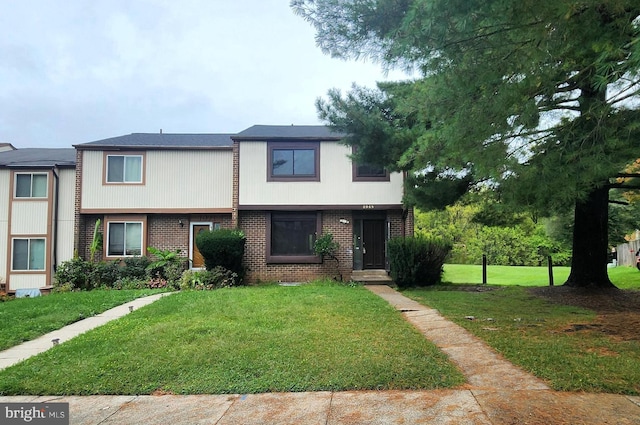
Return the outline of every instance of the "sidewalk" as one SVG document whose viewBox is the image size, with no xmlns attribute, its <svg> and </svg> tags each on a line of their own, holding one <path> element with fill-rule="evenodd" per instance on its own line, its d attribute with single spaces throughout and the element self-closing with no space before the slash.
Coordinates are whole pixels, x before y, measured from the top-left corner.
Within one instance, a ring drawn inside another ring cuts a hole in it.
<svg viewBox="0 0 640 425">
<path fill-rule="evenodd" d="M 169 292 L 139 298 L 106 311 L 100 314 L 84 319 L 62 328 L 21 344 L 0 352 L 0 370 L 4 369 L 30 357 L 43 352 L 51 348 L 55 342 L 62 343 L 89 330 L 93 329 L 110 321 L 121 317 L 129 313 L 132 309 L 134 310 L 149 304 L 164 296 L 172 294 Z"/>
<path fill-rule="evenodd" d="M 445 319 L 436 311 L 418 304 L 386 286 L 367 286 L 369 290 L 379 295 L 403 313 L 407 319 L 449 356 L 467 378 L 468 384 L 462 389 L 426 391 L 363 391 L 213 395 L 105 396 L 36 397 L 30 396 L 0 397 L 0 402 L 70 402 L 70 423 L 79 425 L 128 424 L 215 424 L 219 425 L 272 424 L 328 425 L 339 424 L 486 424 L 494 425 L 609 424 L 640 424 L 640 397 L 604 394 L 553 392 L 540 380 L 515 367 L 461 327 Z M 128 303 L 118 313 L 122 316 L 128 312 Z M 111 319 L 116 318 L 116 313 L 105 312 Z"/>
</svg>

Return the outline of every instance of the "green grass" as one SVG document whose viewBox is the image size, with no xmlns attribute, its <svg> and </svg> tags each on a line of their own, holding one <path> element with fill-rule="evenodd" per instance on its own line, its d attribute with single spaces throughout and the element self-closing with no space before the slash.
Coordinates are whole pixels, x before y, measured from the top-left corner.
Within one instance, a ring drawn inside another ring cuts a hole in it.
<svg viewBox="0 0 640 425">
<path fill-rule="evenodd" d="M 439 350 L 404 320 L 388 303 L 361 287 L 327 284 L 315 284 L 296 287 L 265 286 L 178 293 L 140 309 L 120 319 L 51 349 L 47 352 L 0 372 L 0 394 L 150 394 L 157 390 L 179 394 L 222 393 L 251 393 L 275 391 L 301 391 L 375 389 L 428 389 L 457 386 L 464 382 L 464 378 Z"/>
<path fill-rule="evenodd" d="M 74 322 L 103 312 L 109 309 L 135 299 L 159 291 L 143 290 L 128 290 L 114 291 L 99 291 L 54 293 L 46 296 L 31 298 L 22 298 L 0 303 L 0 350 L 4 350 L 21 343 L 35 338 Z"/>
<path fill-rule="evenodd" d="M 570 332 L 574 324 L 589 324 L 594 322 L 596 314 L 592 311 L 577 307 L 552 304 L 530 294 L 526 288 L 515 286 L 480 292 L 461 285 L 440 285 L 429 289 L 405 290 L 404 294 L 424 304 L 437 309 L 446 317 L 461 325 L 485 341 L 511 361 L 550 383 L 555 390 L 618 393 L 640 395 L 640 341 L 620 341 L 608 336 L 601 332 L 589 330 Z M 467 320 L 465 316 L 474 316 L 475 320 Z"/>
<path fill-rule="evenodd" d="M 545 286 L 549 285 L 548 272 L 548 267 L 504 266 L 487 266 L 487 283 L 491 285 Z M 482 284 L 482 265 L 445 264 L 443 281 L 452 283 L 477 284 Z M 640 272 L 634 267 L 620 267 L 608 269 L 609 276 L 613 283 L 621 289 L 640 288 Z M 554 285 L 562 285 L 569 276 L 570 267 L 553 267 Z"/>
</svg>

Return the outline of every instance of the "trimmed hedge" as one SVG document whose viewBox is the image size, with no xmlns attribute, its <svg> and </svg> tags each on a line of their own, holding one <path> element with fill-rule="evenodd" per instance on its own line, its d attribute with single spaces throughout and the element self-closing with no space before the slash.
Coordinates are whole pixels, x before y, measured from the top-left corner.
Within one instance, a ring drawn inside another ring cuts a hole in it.
<svg viewBox="0 0 640 425">
<path fill-rule="evenodd" d="M 196 244 L 204 259 L 206 269 L 210 271 L 217 267 L 222 267 L 235 273 L 240 277 L 240 281 L 244 276 L 244 268 L 242 263 L 245 249 L 246 238 L 243 232 L 239 230 L 223 229 L 209 231 L 205 231 L 199 234 L 196 238 Z"/>
<path fill-rule="evenodd" d="M 388 247 L 390 260 L 391 276 L 396 284 L 401 287 L 427 286 L 436 284 L 441 282 L 444 262 L 452 248 L 452 244 L 440 238 L 429 238 L 421 236 L 404 238 L 399 237 L 389 240 Z"/>
</svg>

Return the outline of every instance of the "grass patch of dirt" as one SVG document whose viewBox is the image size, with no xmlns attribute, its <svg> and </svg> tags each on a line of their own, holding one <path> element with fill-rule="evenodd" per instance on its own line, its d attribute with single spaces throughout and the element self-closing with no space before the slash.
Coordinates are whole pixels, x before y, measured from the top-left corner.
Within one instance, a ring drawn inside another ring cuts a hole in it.
<svg viewBox="0 0 640 425">
<path fill-rule="evenodd" d="M 586 324 L 576 323 L 560 331 L 567 332 L 599 332 L 621 341 L 640 341 L 640 291 L 634 290 L 621 290 L 614 288 L 606 289 L 572 288 L 559 286 L 557 287 L 541 287 L 528 289 L 531 293 L 548 301 L 556 304 L 577 306 L 595 311 L 597 315 L 595 322 Z"/>
</svg>

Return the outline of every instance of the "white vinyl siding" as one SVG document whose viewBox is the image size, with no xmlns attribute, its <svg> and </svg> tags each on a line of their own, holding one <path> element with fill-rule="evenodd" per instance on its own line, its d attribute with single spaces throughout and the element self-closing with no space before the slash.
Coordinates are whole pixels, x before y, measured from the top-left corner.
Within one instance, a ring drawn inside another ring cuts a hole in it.
<svg viewBox="0 0 640 425">
<path fill-rule="evenodd" d="M 185 209 L 198 209 L 232 208 L 233 167 L 231 150 L 181 151 L 166 151 L 149 151 L 145 153 L 145 184 L 103 184 L 103 168 L 104 156 L 102 151 L 83 151 L 83 160 L 81 208 L 94 210 Z"/>
<path fill-rule="evenodd" d="M 353 206 L 384 205 L 402 205 L 403 179 L 401 173 L 391 173 L 389 181 L 353 182 L 353 167 L 350 159 L 351 149 L 336 142 L 320 142 L 320 181 L 267 181 L 267 160 L 268 151 L 266 142 L 240 142 L 239 199 L 240 205 L 294 205 L 298 206 L 311 205 L 349 205 Z"/>
<path fill-rule="evenodd" d="M 11 218 L 11 233 L 14 235 L 34 235 L 47 234 L 49 229 L 49 212 L 50 206 L 47 201 L 14 201 L 12 205 Z"/>
<path fill-rule="evenodd" d="M 59 265 L 62 262 L 73 258 L 74 242 L 74 218 L 75 196 L 75 169 L 63 169 L 59 171 L 59 204 L 57 209 L 58 215 L 58 223 L 56 239 L 57 243 L 57 261 Z"/>
</svg>

